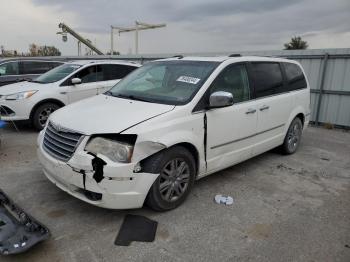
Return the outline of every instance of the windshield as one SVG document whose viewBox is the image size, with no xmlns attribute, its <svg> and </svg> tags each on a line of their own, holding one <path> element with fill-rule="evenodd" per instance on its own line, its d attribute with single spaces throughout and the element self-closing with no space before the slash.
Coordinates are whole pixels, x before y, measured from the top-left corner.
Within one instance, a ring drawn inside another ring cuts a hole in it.
<svg viewBox="0 0 350 262">
<path fill-rule="evenodd" d="M 72 64 L 64 64 L 62 65 L 57 67 L 43 74 L 34 80 L 32 80 L 32 82 L 41 83 L 52 83 L 60 80 L 64 78 L 81 67 L 80 65 Z"/>
<path fill-rule="evenodd" d="M 125 98 L 149 102 L 176 105 L 182 105 L 188 103 L 194 96 L 219 63 L 218 62 L 192 61 L 177 60 L 175 61 L 167 61 L 151 62 L 134 71 L 106 93 L 109 95 Z"/>
</svg>

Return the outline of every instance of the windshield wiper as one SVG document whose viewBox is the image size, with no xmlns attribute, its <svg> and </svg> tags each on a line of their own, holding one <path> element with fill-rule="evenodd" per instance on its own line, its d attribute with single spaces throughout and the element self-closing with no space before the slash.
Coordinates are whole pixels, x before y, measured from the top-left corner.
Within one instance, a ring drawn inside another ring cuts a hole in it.
<svg viewBox="0 0 350 262">
<path fill-rule="evenodd" d="M 137 97 L 136 97 L 133 95 L 128 95 L 114 94 L 111 92 L 109 91 L 105 92 L 109 95 L 111 95 L 115 97 L 124 98 L 132 100 L 140 101 L 145 102 L 149 102 L 151 101 L 143 98 Z"/>
<path fill-rule="evenodd" d="M 28 79 L 28 82 L 39 83 L 43 83 L 43 82 L 35 80 L 30 79 L 29 81 Z"/>
</svg>

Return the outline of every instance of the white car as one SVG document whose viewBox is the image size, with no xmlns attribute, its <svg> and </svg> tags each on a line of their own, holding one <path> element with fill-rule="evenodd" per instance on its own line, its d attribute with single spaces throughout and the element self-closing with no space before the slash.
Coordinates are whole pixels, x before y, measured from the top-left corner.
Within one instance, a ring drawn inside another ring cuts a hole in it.
<svg viewBox="0 0 350 262">
<path fill-rule="evenodd" d="M 142 207 L 145 201 L 154 210 L 168 210 L 176 207 L 182 203 L 190 192 L 195 180 L 223 169 L 279 146 L 285 154 L 295 153 L 299 145 L 303 129 L 308 125 L 310 114 L 310 88 L 302 68 L 298 62 L 285 59 L 261 57 L 178 57 L 148 63 L 130 74 L 106 93 L 63 108 L 52 114 L 45 129 L 38 136 L 38 155 L 46 177 L 61 189 L 82 200 L 97 206 L 114 209 L 125 209 Z"/>
<path fill-rule="evenodd" d="M 103 93 L 108 90 L 129 73 L 141 65 L 132 62 L 114 61 L 99 61 L 81 60 L 66 63 L 49 71 L 35 79 L 31 81 L 17 83 L 0 87 L 0 119 L 6 121 L 31 120 L 32 124 L 39 130 L 43 128 L 50 114 L 54 111 L 61 107 L 79 100 Z"/>
</svg>

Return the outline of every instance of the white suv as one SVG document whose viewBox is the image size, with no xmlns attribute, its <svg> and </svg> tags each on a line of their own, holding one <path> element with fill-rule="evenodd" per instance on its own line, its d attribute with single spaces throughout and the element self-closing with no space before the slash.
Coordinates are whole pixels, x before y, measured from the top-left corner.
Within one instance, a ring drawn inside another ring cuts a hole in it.
<svg viewBox="0 0 350 262">
<path fill-rule="evenodd" d="M 168 210 L 176 207 L 183 202 L 193 186 L 195 180 L 243 161 L 278 146 L 287 154 L 295 153 L 299 145 L 303 129 L 308 125 L 310 113 L 310 89 L 303 70 L 298 62 L 285 59 L 261 57 L 180 57 L 151 62 L 134 71 L 105 94 L 88 99 L 61 109 L 52 114 L 46 127 L 40 134 L 38 140 L 38 154 L 46 176 L 61 189 L 78 198 L 92 204 L 103 207 L 117 209 L 140 208 L 145 202 L 155 210 Z"/>
<path fill-rule="evenodd" d="M 54 111 L 63 106 L 82 99 L 103 93 L 107 91 L 121 79 L 140 65 L 131 62 L 115 61 L 92 61 L 85 60 L 66 63 L 49 71 L 33 80 L 24 82 L 17 83 L 0 87 L 0 119 L 6 121 L 27 120 L 31 120 L 34 126 L 40 130 L 44 127 L 49 115 Z"/>
</svg>

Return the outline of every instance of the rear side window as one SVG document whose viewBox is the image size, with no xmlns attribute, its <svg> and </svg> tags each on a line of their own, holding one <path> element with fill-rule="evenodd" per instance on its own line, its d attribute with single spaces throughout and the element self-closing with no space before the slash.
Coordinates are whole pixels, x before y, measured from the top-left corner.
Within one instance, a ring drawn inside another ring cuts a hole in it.
<svg viewBox="0 0 350 262">
<path fill-rule="evenodd" d="M 98 65 L 98 71 L 101 71 L 103 75 L 103 79 L 99 80 L 100 81 L 106 81 L 110 80 L 121 79 L 123 78 L 131 72 L 136 69 L 136 68 L 132 66 L 122 65 L 111 64 L 108 64 L 104 65 Z"/>
<path fill-rule="evenodd" d="M 23 61 L 22 64 L 22 74 L 41 74 L 46 72 L 53 68 L 49 65 L 49 63 L 45 61 Z"/>
<path fill-rule="evenodd" d="M 58 62 L 46 62 L 48 63 L 48 67 L 50 70 L 54 68 L 63 64 L 64 63 Z"/>
<path fill-rule="evenodd" d="M 18 75 L 19 73 L 19 63 L 16 61 L 12 62 L 8 62 L 3 64 L 0 64 L 0 76 L 13 75 Z"/>
<path fill-rule="evenodd" d="M 305 88 L 308 86 L 307 85 L 305 77 L 301 69 L 297 64 L 289 63 L 283 63 L 287 80 L 287 91 L 291 91 Z"/>
<path fill-rule="evenodd" d="M 283 79 L 281 69 L 279 63 L 263 62 L 256 62 L 252 64 L 252 71 L 254 78 L 255 90 L 256 98 L 278 94 L 283 86 Z"/>
</svg>

